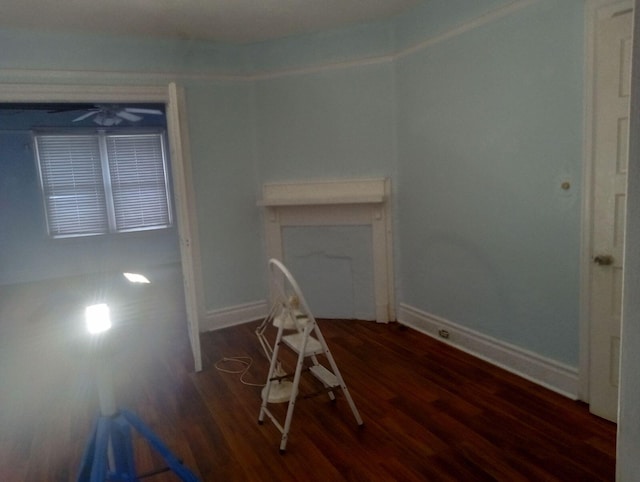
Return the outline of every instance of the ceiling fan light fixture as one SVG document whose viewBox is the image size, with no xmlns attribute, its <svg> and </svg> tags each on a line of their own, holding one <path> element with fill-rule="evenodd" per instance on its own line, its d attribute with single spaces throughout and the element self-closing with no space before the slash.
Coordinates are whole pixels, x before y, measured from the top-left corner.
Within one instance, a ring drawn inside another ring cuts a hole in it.
<svg viewBox="0 0 640 482">
<path fill-rule="evenodd" d="M 114 126 L 119 124 L 124 120 L 120 117 L 106 112 L 98 112 L 93 119 L 94 123 L 104 127 L 109 127 Z"/>
</svg>

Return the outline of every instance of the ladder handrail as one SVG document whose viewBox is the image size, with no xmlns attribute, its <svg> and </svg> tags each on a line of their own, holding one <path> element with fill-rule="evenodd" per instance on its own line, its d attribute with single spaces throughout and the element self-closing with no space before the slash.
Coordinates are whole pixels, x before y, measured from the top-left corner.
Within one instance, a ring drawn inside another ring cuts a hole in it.
<svg viewBox="0 0 640 482">
<path fill-rule="evenodd" d="M 316 325 L 316 321 L 298 284 L 294 277 L 282 262 L 275 258 L 271 258 L 268 263 L 272 276 L 272 280 L 276 279 L 275 275 L 277 274 L 274 270 L 275 266 L 286 279 L 293 289 L 302 309 L 302 312 L 309 318 L 309 322 Z M 291 312 L 293 312 L 290 301 L 284 289 L 284 285 L 274 282 L 287 309 Z M 299 325 L 296 323 L 298 331 L 302 331 Z M 295 317 L 293 317 L 295 323 L 296 322 Z"/>
</svg>

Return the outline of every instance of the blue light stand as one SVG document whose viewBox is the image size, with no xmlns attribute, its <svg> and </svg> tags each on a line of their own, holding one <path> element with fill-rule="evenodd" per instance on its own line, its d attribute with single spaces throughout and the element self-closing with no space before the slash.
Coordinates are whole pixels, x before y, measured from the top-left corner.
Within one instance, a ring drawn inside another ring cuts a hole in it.
<svg viewBox="0 0 640 482">
<path fill-rule="evenodd" d="M 94 425 L 92 433 L 83 456 L 77 482 L 106 482 L 116 481 L 137 482 L 141 479 L 172 470 L 183 482 L 199 482 L 199 480 L 136 415 L 129 411 L 117 409 L 113 389 L 113 378 L 109 361 L 104 354 L 106 346 L 100 346 L 101 356 L 97 368 L 97 381 L 100 409 L 100 414 Z M 148 473 L 136 475 L 132 437 L 132 428 L 153 447 L 166 463 L 168 467 Z"/>
</svg>

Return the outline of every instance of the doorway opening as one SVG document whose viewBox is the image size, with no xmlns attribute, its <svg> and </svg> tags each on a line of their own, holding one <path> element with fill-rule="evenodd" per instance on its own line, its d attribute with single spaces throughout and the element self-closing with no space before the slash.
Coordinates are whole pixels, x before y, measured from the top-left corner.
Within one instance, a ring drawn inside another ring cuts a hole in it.
<svg viewBox="0 0 640 482">
<path fill-rule="evenodd" d="M 145 104 L 162 104 L 166 113 L 166 125 L 170 150 L 171 167 L 173 180 L 173 194 L 175 198 L 178 245 L 187 323 L 195 370 L 199 372 L 202 368 L 199 333 L 199 315 L 201 311 L 201 285 L 197 262 L 193 259 L 198 256 L 198 243 L 195 225 L 195 212 L 192 188 L 187 134 L 185 128 L 184 93 L 176 84 L 172 83 L 167 86 L 121 86 L 73 85 L 0 84 L 0 103 L 22 103 L 26 104 L 43 103 L 75 103 L 132 105 L 140 103 Z"/>
</svg>

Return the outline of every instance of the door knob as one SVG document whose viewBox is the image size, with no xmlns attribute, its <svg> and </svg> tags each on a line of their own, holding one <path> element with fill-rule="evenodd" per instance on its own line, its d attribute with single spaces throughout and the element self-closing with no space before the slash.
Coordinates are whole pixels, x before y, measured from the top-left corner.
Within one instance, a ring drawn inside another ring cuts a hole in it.
<svg viewBox="0 0 640 482">
<path fill-rule="evenodd" d="M 594 262 L 599 265 L 602 266 L 608 266 L 613 264 L 613 257 L 610 255 L 598 255 L 594 257 Z"/>
</svg>

